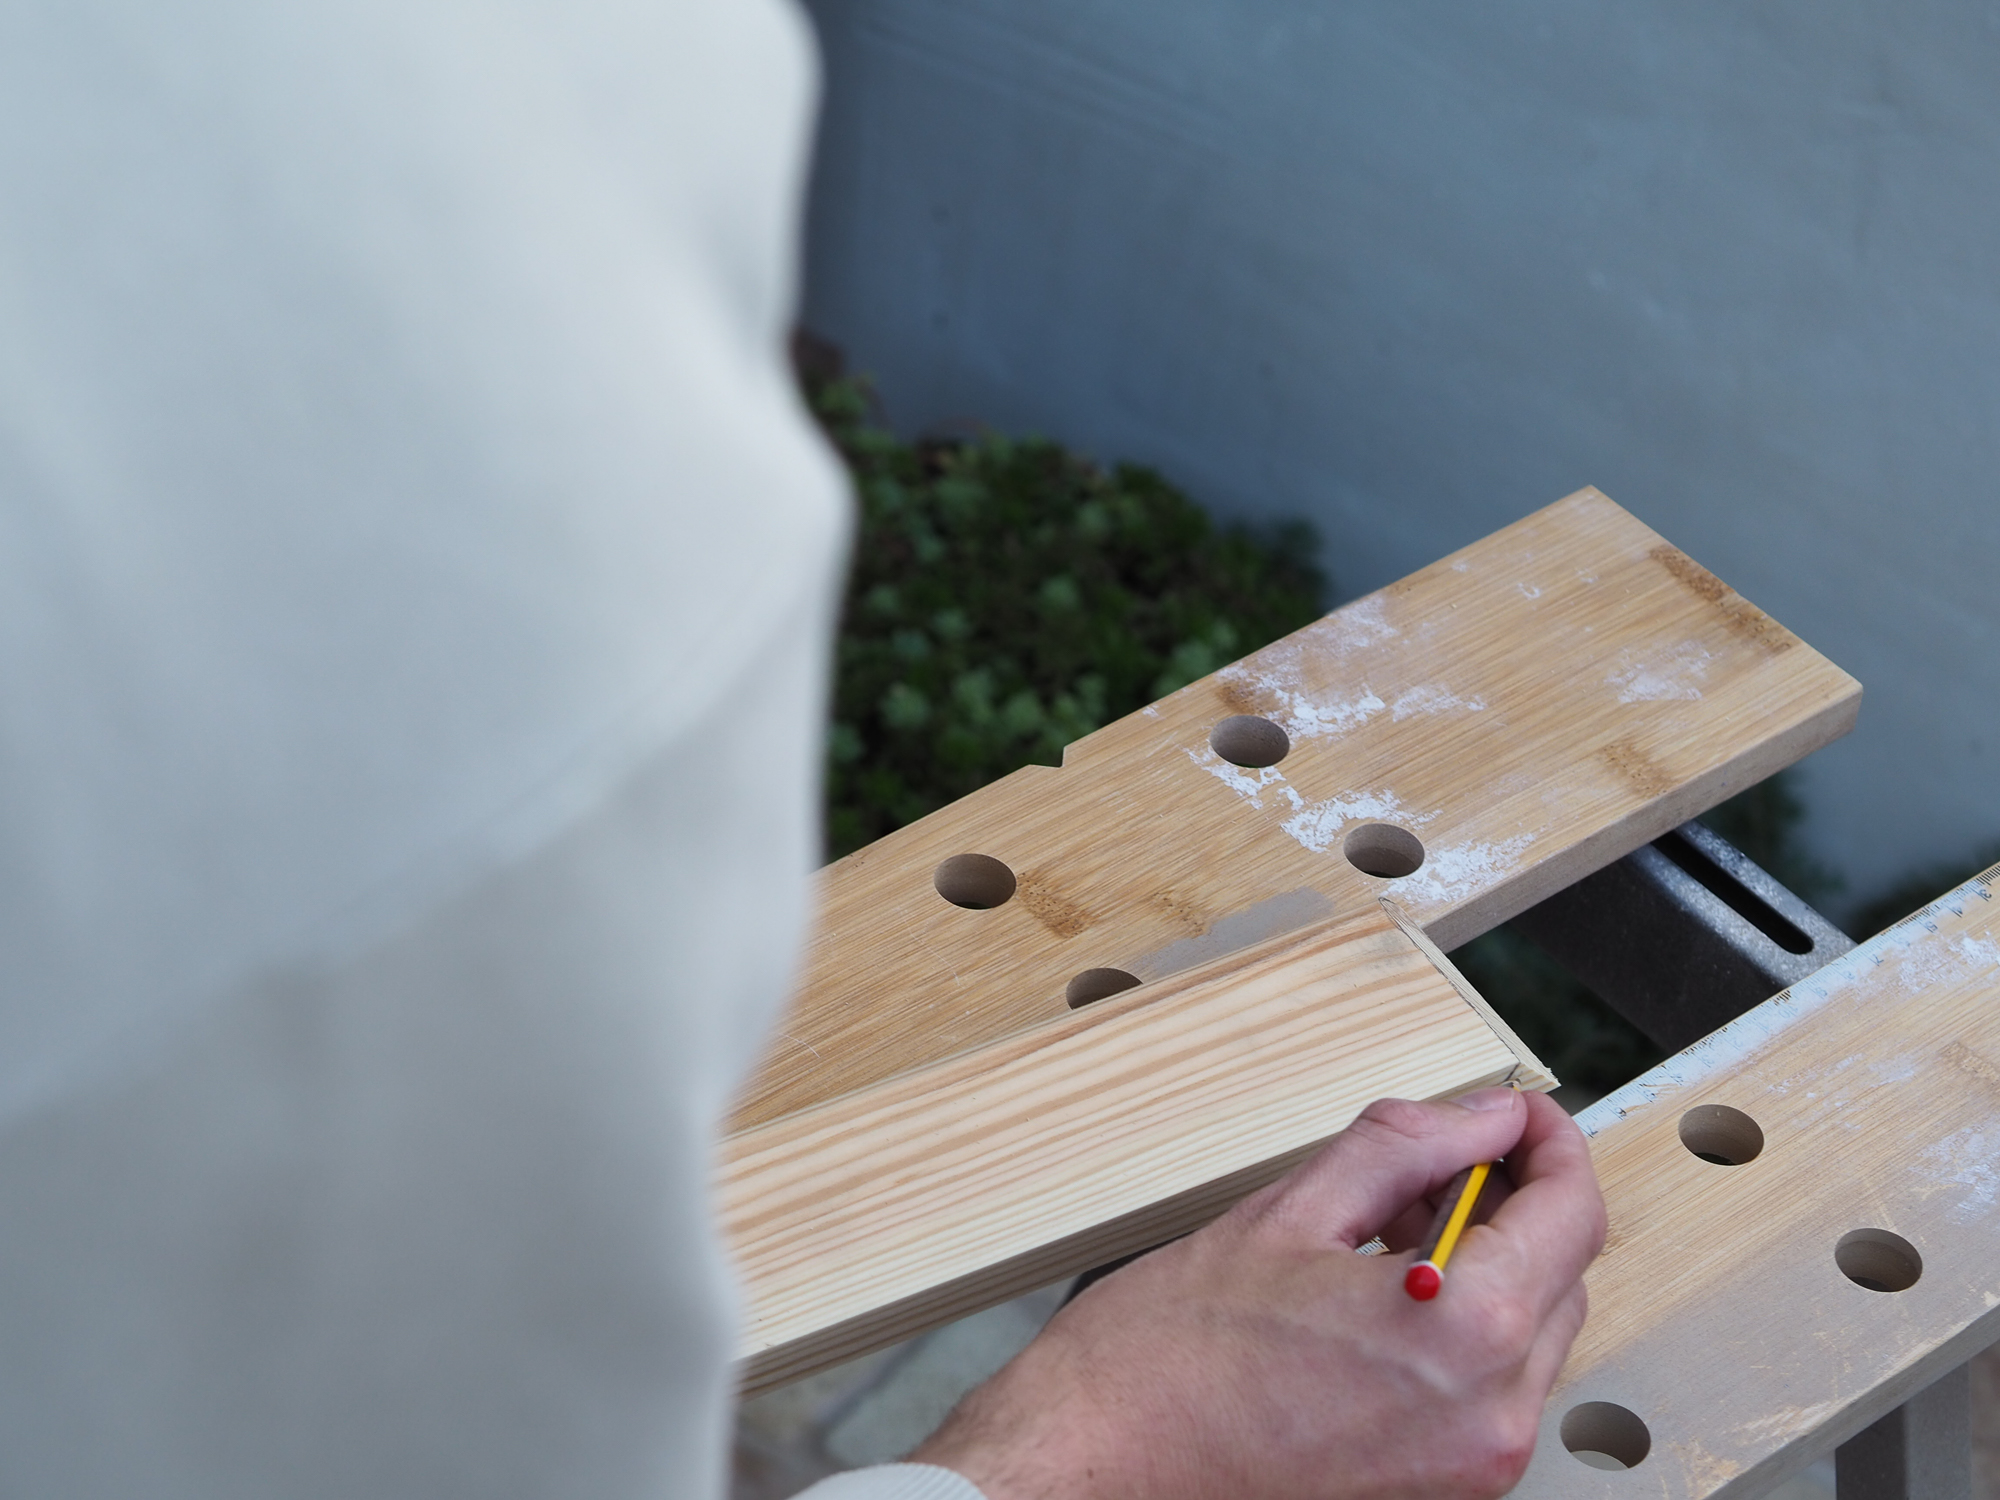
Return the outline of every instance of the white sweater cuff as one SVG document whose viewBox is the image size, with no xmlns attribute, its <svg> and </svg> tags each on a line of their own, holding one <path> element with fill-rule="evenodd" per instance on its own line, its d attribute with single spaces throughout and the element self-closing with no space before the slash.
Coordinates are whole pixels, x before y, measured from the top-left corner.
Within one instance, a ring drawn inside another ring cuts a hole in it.
<svg viewBox="0 0 2000 1500">
<path fill-rule="evenodd" d="M 827 1478 L 803 1492 L 795 1500 L 985 1500 L 981 1491 L 967 1479 L 950 1469 L 924 1464 L 891 1464 L 859 1470 Z"/>
</svg>

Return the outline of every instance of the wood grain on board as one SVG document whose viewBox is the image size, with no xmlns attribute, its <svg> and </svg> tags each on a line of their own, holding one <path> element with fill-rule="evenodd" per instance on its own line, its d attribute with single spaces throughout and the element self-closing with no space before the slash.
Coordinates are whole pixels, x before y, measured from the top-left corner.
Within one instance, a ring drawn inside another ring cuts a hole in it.
<svg viewBox="0 0 2000 1500">
<path fill-rule="evenodd" d="M 1610 1210 L 1611 1242 L 1588 1276 L 1590 1314 L 1550 1402 L 1535 1459 L 1516 1497 L 1752 1497 L 1764 1492 L 2000 1337 L 2000 866 L 1995 868 L 1637 1080 L 1582 1115 Z M 1617 1448 L 1622 1420 L 1606 1409 L 1624 1409 L 1646 1426 L 1650 1448 L 1626 1474 L 1601 1472 L 1574 1458 L 1563 1440 L 1564 1421 Z"/>
<path fill-rule="evenodd" d="M 821 876 L 819 925 L 802 986 L 732 1124 L 754 1126 L 1067 1015 L 1066 987 L 1081 971 L 1110 968 L 1155 982 L 1264 940 L 1365 911 L 1386 891 L 1407 907 L 1441 948 L 1452 948 L 1847 731 L 1859 706 L 1858 684 L 1598 491 L 1584 490 L 1071 745 L 1061 768 L 1028 767 L 834 864 Z M 1001 861 L 1016 879 L 1012 897 L 992 909 L 966 909 L 941 897 L 932 876 L 942 861 L 968 853 Z M 1261 716 L 1284 728 L 1291 749 L 1275 766 L 1245 769 L 1215 753 L 1210 732 L 1230 716 Z M 1386 824 L 1421 840 L 1422 867 L 1394 880 L 1363 873 L 1342 855 L 1352 834 Z"/>
<path fill-rule="evenodd" d="M 977 1049 L 730 1138 L 720 1176 L 721 1211 L 751 1306 L 741 1373 L 748 1393 L 781 1383 L 1194 1228 L 1301 1158 L 1383 1092 L 1428 1099 L 1510 1079 L 1544 1089 L 1554 1082 L 1519 1042 L 1385 909 L 1372 902 L 1354 915 L 1102 1001 Z"/>
</svg>

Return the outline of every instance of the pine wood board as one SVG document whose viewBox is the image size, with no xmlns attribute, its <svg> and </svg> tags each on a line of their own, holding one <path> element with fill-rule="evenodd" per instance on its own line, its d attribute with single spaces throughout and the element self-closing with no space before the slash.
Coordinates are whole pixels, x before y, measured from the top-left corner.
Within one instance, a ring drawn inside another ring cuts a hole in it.
<svg viewBox="0 0 2000 1500">
<path fill-rule="evenodd" d="M 1587 1277 L 1592 1309 L 1549 1404 L 1535 1458 L 1517 1497 L 1750 1497 L 1762 1494 L 2000 1336 L 2000 867 L 1995 868 L 1600 1102 L 1582 1116 L 1610 1210 L 1611 1241 Z M 1636 1413 L 1651 1430 L 1651 1454 L 1625 1473 L 1597 1472 L 1571 1456 L 1560 1439 L 1563 1417 L 1582 1402 L 1610 1402 Z M 1881 1293 L 1853 1284 L 1835 1263 L 1840 1237 L 1864 1228 L 1898 1234 L 1921 1255 L 1921 1276 L 1907 1289 Z M 1737 1166 L 1711 1165 L 1684 1148 L 1679 1135 L 1687 1111 L 1712 1104 L 1743 1111 L 1763 1130 L 1762 1154 Z"/>
<path fill-rule="evenodd" d="M 1596 490 L 1584 490 L 1071 745 L 1060 768 L 1028 767 L 829 867 L 820 880 L 820 920 L 801 988 L 731 1126 L 755 1127 L 1067 1015 L 1066 984 L 1081 971 L 1109 966 L 1155 982 L 1277 936 L 1371 909 L 1378 894 L 1394 893 L 1442 948 L 1452 948 L 1848 730 L 1860 702 L 1857 683 Z M 967 852 L 997 857 L 1018 877 L 1014 897 L 992 910 L 963 910 L 940 897 L 931 876 L 943 860 Z M 1341 853 L 1349 832 L 1375 822 L 1396 825 L 1422 840 L 1424 865 L 1400 880 L 1362 874 Z M 1291 752 L 1268 769 L 1240 769 L 1211 749 L 1210 730 L 1232 715 L 1266 716 L 1289 733 Z"/>
<path fill-rule="evenodd" d="M 1394 912 L 1372 903 L 1353 915 L 1093 1004 L 1030 1030 L 730 1138 L 719 1177 L 722 1217 L 751 1306 L 739 1373 L 751 1394 L 1192 1229 L 1295 1162 L 1384 1092 L 1431 1099 L 1510 1079 L 1546 1089 L 1554 1079 Z"/>
</svg>

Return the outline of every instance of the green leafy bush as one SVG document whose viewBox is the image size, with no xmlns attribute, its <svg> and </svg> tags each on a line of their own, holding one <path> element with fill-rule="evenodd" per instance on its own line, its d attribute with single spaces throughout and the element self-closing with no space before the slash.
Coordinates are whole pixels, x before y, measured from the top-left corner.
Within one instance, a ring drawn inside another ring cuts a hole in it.
<svg viewBox="0 0 2000 1500">
<path fill-rule="evenodd" d="M 839 640 L 829 771 L 829 840 L 836 855 L 849 852 L 1027 763 L 1059 764 L 1064 745 L 1319 617 L 1325 582 L 1313 560 L 1317 541 L 1303 523 L 1265 530 L 1218 526 L 1195 504 L 1150 470 L 1123 464 L 1107 471 L 1051 442 L 989 436 L 966 442 L 902 443 L 872 420 L 864 385 L 835 378 L 808 387 L 814 409 L 853 471 L 862 514 Z"/>
</svg>

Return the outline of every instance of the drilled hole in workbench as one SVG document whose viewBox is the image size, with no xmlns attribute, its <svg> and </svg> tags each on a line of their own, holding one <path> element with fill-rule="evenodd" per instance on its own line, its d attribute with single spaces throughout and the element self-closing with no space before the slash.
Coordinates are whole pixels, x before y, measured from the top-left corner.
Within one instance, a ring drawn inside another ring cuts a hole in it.
<svg viewBox="0 0 2000 1500">
<path fill-rule="evenodd" d="M 934 887 L 944 899 L 960 907 L 970 909 L 990 909 L 1004 904 L 1015 894 L 1016 878 L 1012 870 L 999 859 L 980 854 L 961 854 L 944 860 L 934 871 Z"/>
<path fill-rule="evenodd" d="M 1211 732 L 1210 746 L 1218 756 L 1238 766 L 1249 768 L 1262 768 L 1275 765 L 1290 751 L 1289 737 L 1283 728 L 1270 720 L 1258 716 L 1238 715 L 1221 720 Z"/>
<path fill-rule="evenodd" d="M 1141 982 L 1137 976 L 1116 968 L 1093 968 L 1081 972 L 1070 981 L 1066 990 L 1067 1003 L 1073 1009 L 1138 986 Z"/>
<path fill-rule="evenodd" d="M 1753 1160 L 1763 1151 L 1764 1133 L 1755 1120 L 1742 1111 L 1722 1104 L 1705 1104 L 1691 1108 L 1682 1115 L 1679 1126 L 1679 1138 L 1690 1152 L 1703 1160 L 1717 1165 L 1738 1166 Z"/>
<path fill-rule="evenodd" d="M 1848 1232 L 1836 1243 L 1835 1258 L 1838 1268 L 1855 1284 L 1872 1291 L 1888 1293 L 1906 1290 L 1918 1281 L 1923 1270 L 1920 1254 L 1907 1240 L 1889 1231 L 1877 1228 L 1864 1228 Z"/>
<path fill-rule="evenodd" d="M 1353 829 L 1343 841 L 1343 851 L 1350 864 L 1367 874 L 1383 878 L 1400 878 L 1414 873 L 1424 863 L 1425 851 L 1420 840 L 1407 830 L 1388 823 L 1370 823 Z"/>
<path fill-rule="evenodd" d="M 1584 1463 L 1599 1469 L 1631 1469 L 1643 1461 L 1650 1451 L 1650 1433 L 1645 1423 L 1632 1411 L 1614 1403 L 1598 1401 L 1579 1404 L 1564 1415 L 1559 1434 L 1566 1449 Z"/>
</svg>

